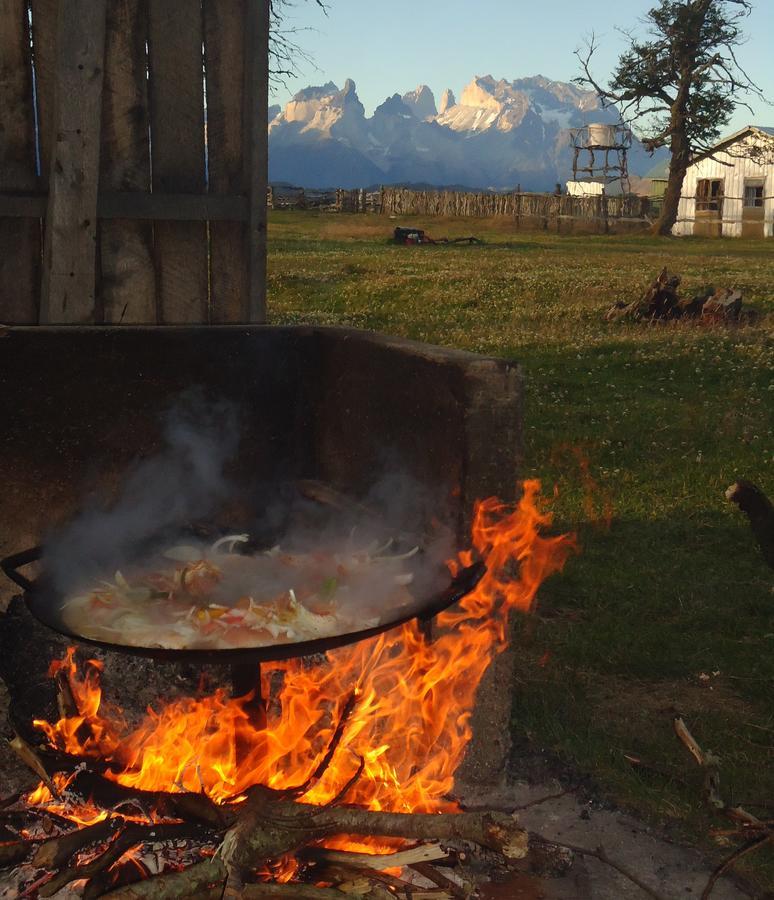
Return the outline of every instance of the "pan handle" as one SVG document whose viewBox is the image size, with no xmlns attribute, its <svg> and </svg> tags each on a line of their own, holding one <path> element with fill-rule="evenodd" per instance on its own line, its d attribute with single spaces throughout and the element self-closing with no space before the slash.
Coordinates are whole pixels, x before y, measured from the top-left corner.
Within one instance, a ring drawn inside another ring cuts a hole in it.
<svg viewBox="0 0 774 900">
<path fill-rule="evenodd" d="M 8 578 L 25 591 L 31 591 L 34 584 L 17 570 L 29 564 L 40 560 L 43 553 L 43 549 L 40 545 L 36 547 L 23 551 L 0 560 L 0 568 Z"/>
</svg>

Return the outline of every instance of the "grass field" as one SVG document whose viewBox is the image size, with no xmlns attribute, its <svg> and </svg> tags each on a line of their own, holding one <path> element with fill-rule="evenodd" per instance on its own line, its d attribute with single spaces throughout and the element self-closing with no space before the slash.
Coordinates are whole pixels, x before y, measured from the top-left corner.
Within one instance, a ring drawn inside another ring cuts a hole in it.
<svg viewBox="0 0 774 900">
<path fill-rule="evenodd" d="M 514 686 L 513 731 L 518 745 L 546 749 L 592 779 L 603 795 L 701 840 L 712 823 L 701 802 L 701 776 L 672 733 L 674 712 L 683 713 L 699 742 L 721 755 L 723 790 L 728 799 L 774 819 L 774 582 L 739 511 L 724 500 L 723 490 L 738 477 L 749 477 L 774 496 L 774 242 L 602 236 L 580 237 L 517 233 L 506 223 L 465 220 L 412 221 L 436 236 L 474 234 L 485 239 L 485 246 L 398 248 L 386 243 L 395 222 L 377 217 L 275 212 L 270 222 L 270 321 L 351 325 L 520 360 L 526 373 L 526 472 L 559 491 L 554 504 L 558 528 L 578 530 L 583 553 L 542 588 L 537 615 L 522 625 L 520 662 Z M 683 290 L 689 294 L 707 284 L 739 287 L 762 318 L 752 327 L 605 323 L 603 313 L 616 299 L 632 299 L 664 264 L 683 276 Z M 761 879 L 774 886 L 774 852 L 750 863 Z M 638 755 L 658 771 L 634 770 L 623 755 Z"/>
</svg>

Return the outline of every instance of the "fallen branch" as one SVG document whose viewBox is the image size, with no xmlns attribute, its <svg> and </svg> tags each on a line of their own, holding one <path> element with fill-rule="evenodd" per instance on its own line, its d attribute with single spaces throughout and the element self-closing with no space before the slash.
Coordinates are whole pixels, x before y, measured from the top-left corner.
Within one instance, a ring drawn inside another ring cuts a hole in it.
<svg viewBox="0 0 774 900">
<path fill-rule="evenodd" d="M 762 848 L 766 844 L 774 840 L 774 834 L 770 833 L 756 837 L 735 851 L 723 862 L 714 870 L 701 896 L 701 900 L 708 900 L 718 880 L 743 857 Z"/>
<path fill-rule="evenodd" d="M 194 865 L 184 870 L 152 877 L 104 894 L 105 900 L 172 900 L 195 897 L 205 900 L 219 900 L 223 892 L 223 884 L 227 873 L 221 859 L 215 858 Z M 344 895 L 337 890 L 293 883 L 288 884 L 263 883 L 243 885 L 241 896 L 247 900 L 252 898 L 275 897 L 291 900 L 343 900 Z"/>
<path fill-rule="evenodd" d="M 509 859 L 522 859 L 528 851 L 528 835 L 513 817 L 500 813 L 412 814 L 378 812 L 354 808 L 320 807 L 278 800 L 263 788 L 252 788 L 235 824 L 227 833 L 220 850 L 220 854 L 230 874 L 236 879 L 262 861 L 278 858 L 316 840 L 336 834 L 365 835 L 421 840 L 458 840 L 469 841 L 499 852 Z"/>
<path fill-rule="evenodd" d="M 31 861 L 34 866 L 52 871 L 58 869 L 63 865 L 78 851 L 89 845 L 106 841 L 119 829 L 125 824 L 124 819 L 117 817 L 113 817 L 101 821 L 93 825 L 72 831 L 44 841 L 39 845 Z"/>
<path fill-rule="evenodd" d="M 604 863 L 614 869 L 644 892 L 655 900 L 666 900 L 663 896 L 653 889 L 632 872 L 619 863 L 609 857 L 602 846 L 594 850 L 545 838 L 539 835 L 530 835 L 530 841 L 542 844 L 547 847 L 552 846 L 563 847 L 583 856 L 594 858 Z"/>
</svg>

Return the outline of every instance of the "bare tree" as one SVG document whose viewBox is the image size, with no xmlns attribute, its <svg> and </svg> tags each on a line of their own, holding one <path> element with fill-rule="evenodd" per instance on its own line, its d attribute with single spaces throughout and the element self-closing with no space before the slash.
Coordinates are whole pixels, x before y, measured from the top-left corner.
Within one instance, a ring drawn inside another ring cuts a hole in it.
<svg viewBox="0 0 774 900">
<path fill-rule="evenodd" d="M 695 154 L 711 152 L 737 106 L 751 107 L 740 98 L 748 93 L 764 99 L 760 89 L 747 74 L 737 59 L 737 48 L 745 42 L 741 23 L 752 11 L 752 0 L 661 0 L 646 15 L 647 37 L 639 40 L 632 32 L 624 32 L 629 40 L 629 47 L 620 57 L 607 87 L 602 87 L 592 75 L 591 62 L 596 46 L 593 37 L 584 51 L 576 51 L 584 73 L 575 82 L 594 88 L 604 105 L 617 105 L 625 122 L 637 124 L 643 143 L 650 150 L 668 146 L 671 155 L 668 181 L 661 214 L 654 226 L 655 233 L 669 235 L 677 218 L 679 201 L 687 168 Z"/>
<path fill-rule="evenodd" d="M 297 35 L 307 29 L 286 25 L 288 10 L 296 4 L 291 0 L 269 0 L 270 16 L 270 81 L 277 86 L 283 85 L 286 79 L 296 75 L 299 61 L 311 62 L 311 56 L 297 43 Z M 329 5 L 323 0 L 310 0 L 326 13 Z"/>
</svg>

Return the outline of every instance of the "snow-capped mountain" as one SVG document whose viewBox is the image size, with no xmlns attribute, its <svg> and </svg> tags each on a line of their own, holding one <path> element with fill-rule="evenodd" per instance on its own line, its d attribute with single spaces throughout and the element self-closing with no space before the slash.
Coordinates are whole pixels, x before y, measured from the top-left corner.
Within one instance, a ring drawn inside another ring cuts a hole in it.
<svg viewBox="0 0 774 900">
<path fill-rule="evenodd" d="M 349 78 L 341 91 L 333 82 L 299 91 L 280 113 L 272 108 L 269 127 L 269 179 L 313 187 L 350 187 L 407 182 L 507 189 L 519 184 L 526 190 L 547 190 L 571 177 L 570 129 L 594 122 L 617 122 L 618 114 L 614 108 L 602 108 L 596 95 L 572 85 L 538 76 L 508 81 L 486 76 L 474 78 L 463 90 L 458 103 L 451 89 L 445 91 L 437 108 L 432 90 L 424 84 L 405 94 L 388 96 L 369 119 L 357 95 L 355 83 Z M 641 175 L 654 163 L 636 141 L 630 153 L 630 172 Z"/>
</svg>

